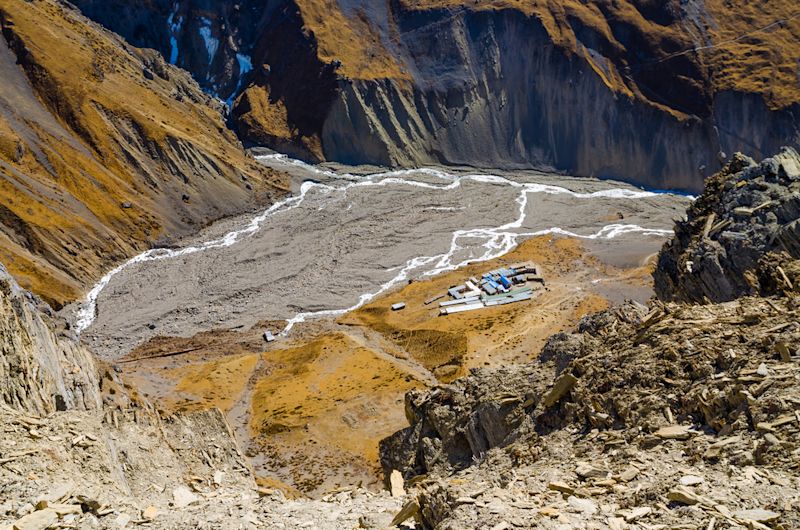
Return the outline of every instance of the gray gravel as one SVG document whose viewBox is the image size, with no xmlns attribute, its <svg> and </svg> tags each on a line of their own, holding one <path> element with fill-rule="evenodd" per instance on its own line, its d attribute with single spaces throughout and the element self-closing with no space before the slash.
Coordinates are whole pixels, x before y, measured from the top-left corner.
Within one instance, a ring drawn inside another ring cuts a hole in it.
<svg viewBox="0 0 800 530">
<path fill-rule="evenodd" d="M 642 190 L 624 184 L 530 172 L 503 173 L 505 180 L 464 178 L 454 185 L 454 177 L 428 172 L 408 172 L 375 177 L 339 175 L 278 158 L 263 161 L 293 174 L 297 197 L 302 193 L 301 183 L 313 179 L 299 205 L 296 198 L 264 220 L 253 233 L 241 235 L 234 244 L 175 257 L 132 264 L 113 276 L 97 299 L 96 319 L 82 336 L 105 359 L 116 359 L 155 335 L 190 336 L 209 329 L 247 327 L 265 319 L 291 319 L 299 313 L 344 310 L 360 302 L 361 297 L 467 260 L 494 257 L 529 235 L 554 228 L 585 236 L 598 236 L 591 244 L 593 251 L 613 256 L 617 251 L 642 255 L 657 251 L 668 232 L 632 232 L 609 239 L 623 224 L 668 231 L 685 209 L 689 199 L 670 195 L 643 196 L 635 198 L 577 197 L 569 193 L 528 192 L 524 219 L 520 220 L 520 198 L 523 190 L 512 183 L 535 183 L 562 187 L 577 193 L 594 193 L 617 189 L 633 194 Z M 253 214 L 223 220 L 192 238 L 180 242 L 180 246 L 198 246 L 252 223 Z M 338 172 L 360 173 L 356 169 L 338 167 Z M 453 239 L 457 230 L 460 235 L 454 246 Z"/>
</svg>

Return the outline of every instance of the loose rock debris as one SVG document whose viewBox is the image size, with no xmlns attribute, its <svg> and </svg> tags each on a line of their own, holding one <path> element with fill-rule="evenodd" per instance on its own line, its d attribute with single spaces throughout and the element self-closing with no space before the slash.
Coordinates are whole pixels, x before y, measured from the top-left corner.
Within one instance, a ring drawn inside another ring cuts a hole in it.
<svg viewBox="0 0 800 530">
<path fill-rule="evenodd" d="M 676 239 L 664 246 L 655 275 L 659 299 L 646 306 L 632 302 L 582 319 L 576 332 L 551 336 L 536 362 L 490 370 L 474 370 L 469 377 L 427 392 L 413 391 L 406 396 L 406 414 L 411 425 L 380 443 L 383 468 L 401 470 L 410 484 L 408 506 L 415 506 L 414 516 L 427 528 L 456 529 L 504 525 L 517 528 L 800 528 L 800 294 L 795 290 L 800 281 L 800 247 L 792 244 L 795 224 L 788 220 L 800 186 L 800 157 L 790 149 L 780 155 L 759 165 L 738 155 L 722 174 L 713 178 L 690 212 L 688 222 L 678 222 Z M 748 218 L 745 239 L 732 235 L 742 217 Z M 749 211 L 735 210 L 745 203 L 758 203 Z M 785 248 L 776 253 L 775 241 Z"/>
<path fill-rule="evenodd" d="M 645 305 L 629 303 L 583 318 L 575 332 L 552 335 L 535 362 L 472 372 L 470 376 L 427 392 L 413 391 L 406 396 L 407 428 L 381 442 L 381 459 L 393 493 L 372 494 L 356 488 L 331 492 L 316 500 L 287 500 L 279 490 L 257 486 L 226 421 L 219 412 L 163 415 L 118 382 L 113 371 L 96 369 L 86 351 L 55 336 L 29 300 L 10 279 L 0 279 L 0 333 L 14 345 L 14 363 L 0 363 L 0 378 L 9 382 L 0 407 L 0 529 L 71 528 L 379 528 L 401 525 L 407 528 L 467 529 L 556 528 L 719 528 L 800 529 L 800 291 L 798 254 L 760 245 L 744 266 L 734 251 L 717 261 L 734 297 L 716 304 L 708 295 L 697 301 L 684 290 L 711 285 L 704 260 L 684 260 L 681 239 L 710 241 L 736 226 L 727 213 L 733 208 L 757 223 L 775 221 L 760 214 L 795 199 L 777 192 L 784 188 L 793 190 L 799 178 L 790 161 L 798 155 L 790 150 L 770 162 L 743 165 L 739 156 L 697 202 L 712 209 L 701 222 L 685 224 L 664 251 L 655 278 L 664 277 L 665 255 L 678 251 L 678 262 L 685 265 L 669 272 L 671 294 Z M 768 205 L 736 206 L 727 195 L 762 179 L 777 194 Z M 786 225 L 776 230 L 791 249 Z M 750 282 L 744 291 L 733 277 Z"/>
</svg>

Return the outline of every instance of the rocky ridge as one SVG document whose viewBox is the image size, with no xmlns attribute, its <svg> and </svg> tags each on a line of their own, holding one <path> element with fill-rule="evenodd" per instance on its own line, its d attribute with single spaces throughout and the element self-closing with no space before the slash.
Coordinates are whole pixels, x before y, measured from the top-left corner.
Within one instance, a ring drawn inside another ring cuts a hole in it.
<svg viewBox="0 0 800 530">
<path fill-rule="evenodd" d="M 647 306 L 631 303 L 583 318 L 576 332 L 553 335 L 535 362 L 492 370 L 476 370 L 468 377 L 427 393 L 410 392 L 405 401 L 410 427 L 381 442 L 382 463 L 388 476 L 399 471 L 410 486 L 410 499 L 398 520 L 415 518 L 424 527 L 444 528 L 580 527 L 643 528 L 665 525 L 698 528 L 716 527 L 793 528 L 799 523 L 800 449 L 795 441 L 800 430 L 800 326 L 796 323 L 800 299 L 794 287 L 797 259 L 790 254 L 770 255 L 755 236 L 750 254 L 737 251 L 718 263 L 729 278 L 759 262 L 762 277 L 771 278 L 764 293 L 712 304 L 654 300 Z M 659 263 L 663 265 L 686 238 L 695 242 L 707 236 L 706 223 L 694 220 L 697 211 L 714 210 L 724 220 L 741 206 L 734 198 L 750 186 L 768 188 L 779 204 L 792 204 L 797 153 L 788 150 L 758 165 L 737 155 L 726 170 L 711 180 L 686 221 L 677 223 L 675 238 L 664 247 Z M 690 290 L 703 285 L 704 270 L 681 268 L 671 286 L 662 290 L 678 300 L 692 300 Z M 777 230 L 773 216 L 748 215 L 751 230 Z M 659 266 L 656 279 L 667 273 Z"/>
<path fill-rule="evenodd" d="M 4 267 L 0 264 L 0 296 L 3 302 L 0 308 L 0 390 L 1 402 L 12 408 L 33 414 L 44 415 L 66 409 L 97 411 L 101 406 L 100 386 L 92 355 L 74 342 L 60 339 L 53 331 L 52 309 L 34 295 L 20 289 Z"/>
<path fill-rule="evenodd" d="M 193 74 L 205 89 L 231 104 L 231 125 L 246 144 L 271 146 L 309 160 L 411 166 L 435 163 L 507 168 L 547 166 L 582 176 L 614 177 L 658 188 L 702 189 L 703 178 L 717 171 L 733 151 L 745 151 L 762 158 L 798 140 L 797 46 L 800 22 L 793 2 L 782 0 L 765 3 L 714 0 L 668 1 L 493 0 L 489 1 L 427 0 L 375 2 L 360 0 L 288 0 L 225 2 L 154 1 L 150 2 L 79 0 L 75 3 L 86 13 L 138 46 L 151 47 Z"/>
<path fill-rule="evenodd" d="M 724 302 L 741 296 L 760 294 L 767 295 L 793 288 L 794 282 L 788 278 L 797 276 L 797 260 L 800 256 L 800 154 L 790 148 L 757 164 L 750 158 L 738 155 L 717 175 L 706 183 L 706 192 L 689 208 L 687 220 L 676 224 L 676 236 L 660 255 L 658 267 L 654 275 L 656 292 L 661 299 L 691 302 Z"/>
</svg>

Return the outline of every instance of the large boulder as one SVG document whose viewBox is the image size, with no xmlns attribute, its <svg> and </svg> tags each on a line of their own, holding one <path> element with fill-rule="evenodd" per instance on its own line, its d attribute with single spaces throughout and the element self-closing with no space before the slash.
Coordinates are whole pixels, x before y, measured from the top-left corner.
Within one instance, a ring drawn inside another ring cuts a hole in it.
<svg viewBox="0 0 800 530">
<path fill-rule="evenodd" d="M 692 302 L 723 302 L 747 295 L 774 294 L 793 289 L 797 282 L 792 279 L 791 259 L 800 257 L 800 156 L 793 148 L 784 148 L 779 154 L 758 164 L 741 154 L 735 155 L 723 171 L 707 180 L 704 192 L 687 211 L 687 219 L 676 223 L 674 236 L 663 248 L 654 274 L 656 295 L 662 300 Z"/>
<path fill-rule="evenodd" d="M 527 394 L 532 388 L 542 386 L 549 374 L 533 363 L 495 370 L 474 370 L 469 377 L 462 379 L 451 385 L 442 385 L 430 392 L 413 390 L 406 395 L 406 413 L 410 426 L 381 441 L 380 445 L 381 463 L 388 478 L 392 470 L 400 470 L 406 478 L 435 471 L 447 472 L 468 466 L 492 448 L 512 442 L 514 437 L 510 436 L 525 418 L 525 409 L 533 405 L 533 401 L 527 402 Z"/>
</svg>

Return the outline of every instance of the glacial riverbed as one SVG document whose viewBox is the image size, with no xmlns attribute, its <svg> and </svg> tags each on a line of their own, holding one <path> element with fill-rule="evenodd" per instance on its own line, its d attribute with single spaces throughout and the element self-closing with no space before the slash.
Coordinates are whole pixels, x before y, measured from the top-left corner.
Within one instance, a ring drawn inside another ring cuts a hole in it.
<svg viewBox="0 0 800 530">
<path fill-rule="evenodd" d="M 491 173 L 434 168 L 373 172 L 364 169 L 313 166 L 276 154 L 257 157 L 262 163 L 291 174 L 296 184 L 296 193 L 263 211 L 220 221 L 175 248 L 149 250 L 110 272 L 97 284 L 78 313 L 78 328 L 97 353 L 108 359 L 118 358 L 148 339 L 158 335 L 189 336 L 212 329 L 248 328 L 263 320 L 284 321 L 283 333 L 309 319 L 342 314 L 409 280 L 451 270 L 469 262 L 490 260 L 509 251 L 524 238 L 545 234 L 585 239 L 596 253 L 613 262 L 656 251 L 671 232 L 672 221 L 682 215 L 689 199 L 678 195 L 646 191 L 616 182 L 574 178 L 531 171 Z"/>
</svg>

